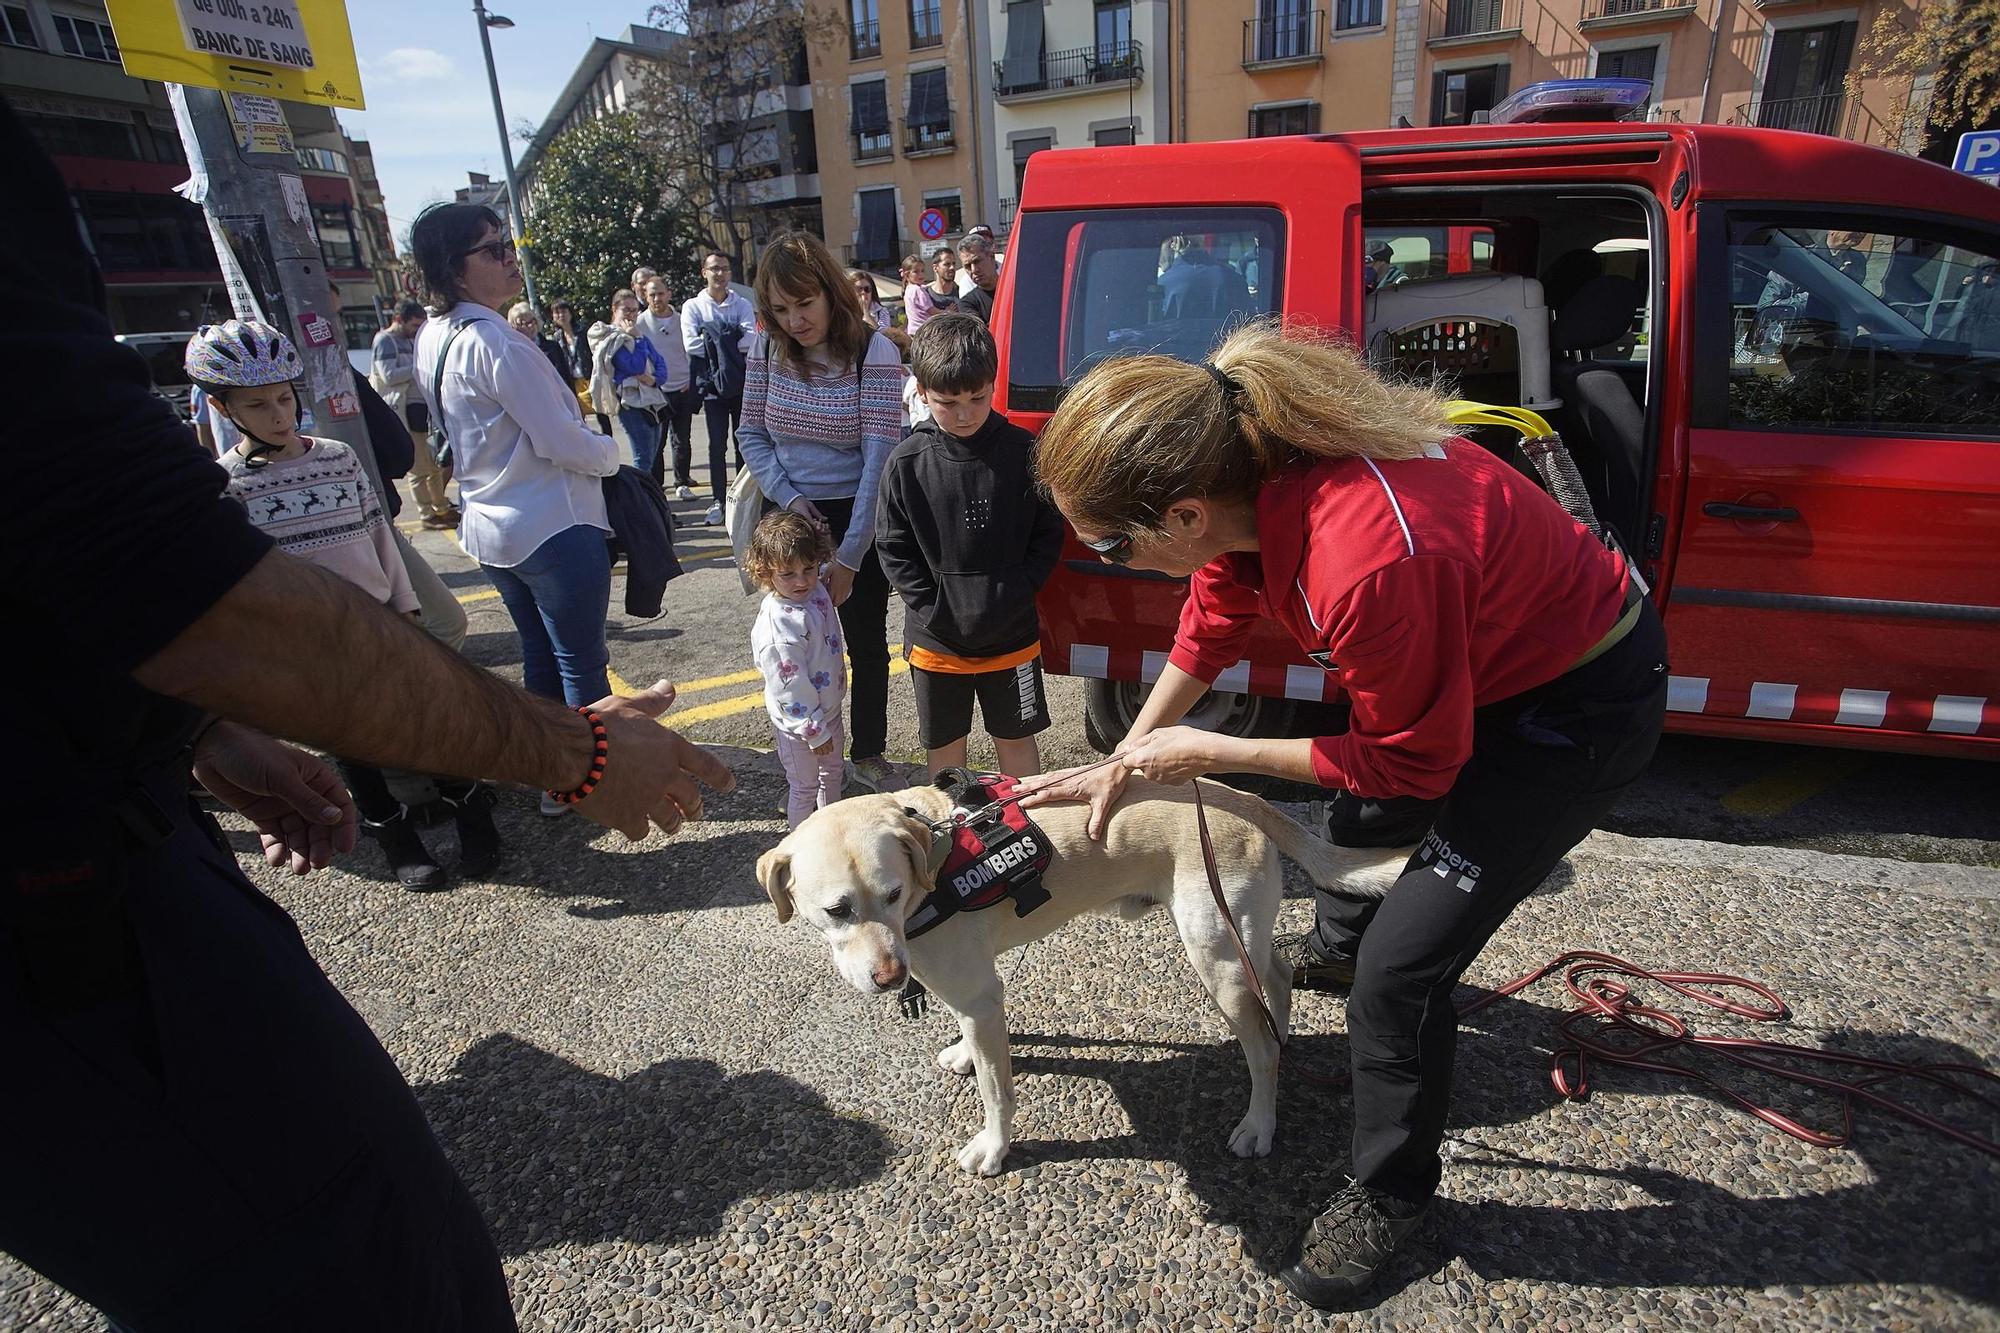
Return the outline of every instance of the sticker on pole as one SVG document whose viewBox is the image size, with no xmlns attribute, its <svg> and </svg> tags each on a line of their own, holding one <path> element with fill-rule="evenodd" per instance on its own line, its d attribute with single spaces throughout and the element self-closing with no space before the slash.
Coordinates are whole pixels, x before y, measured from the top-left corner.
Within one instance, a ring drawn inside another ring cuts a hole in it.
<svg viewBox="0 0 2000 1333">
<path fill-rule="evenodd" d="M 2000 187 L 2000 129 L 1963 132 L 1958 142 L 1953 170 Z"/>
<path fill-rule="evenodd" d="M 928 208 L 921 214 L 918 225 L 921 235 L 928 240 L 938 240 L 945 234 L 947 226 L 946 216 L 940 209 Z"/>
<path fill-rule="evenodd" d="M 105 0 L 125 72 L 132 76 L 348 109 L 364 108 L 361 82 L 344 0 Z"/>
</svg>

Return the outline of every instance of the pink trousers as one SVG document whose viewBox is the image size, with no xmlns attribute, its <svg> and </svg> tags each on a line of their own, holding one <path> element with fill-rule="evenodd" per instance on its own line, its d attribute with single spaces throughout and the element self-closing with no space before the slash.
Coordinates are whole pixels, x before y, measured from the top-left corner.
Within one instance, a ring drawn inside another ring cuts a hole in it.
<svg viewBox="0 0 2000 1333">
<path fill-rule="evenodd" d="M 789 826 L 795 828 L 816 809 L 835 802 L 841 798 L 844 782 L 843 750 L 844 730 L 841 719 L 837 715 L 822 736 L 821 743 L 832 742 L 826 754 L 818 756 L 806 742 L 774 728 L 775 747 L 783 765 L 789 784 L 788 814 Z"/>
</svg>

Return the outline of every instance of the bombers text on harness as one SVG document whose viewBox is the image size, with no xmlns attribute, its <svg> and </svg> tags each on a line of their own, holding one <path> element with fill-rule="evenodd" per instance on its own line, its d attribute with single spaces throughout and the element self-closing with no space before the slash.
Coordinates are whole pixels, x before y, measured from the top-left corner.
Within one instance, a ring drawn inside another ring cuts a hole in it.
<svg viewBox="0 0 2000 1333">
<path fill-rule="evenodd" d="M 929 867 L 936 888 L 906 922 L 906 936 L 914 939 L 958 912 L 982 910 L 1011 896 L 1017 916 L 1024 916 L 1049 900 L 1040 878 L 1052 859 L 1052 847 L 1042 829 L 1022 812 L 1013 797 L 1019 782 L 1014 778 L 953 768 L 939 774 L 934 784 L 952 796 L 953 810 L 945 820 L 931 821 L 906 808 L 904 812 L 926 823 L 931 832 Z"/>
</svg>

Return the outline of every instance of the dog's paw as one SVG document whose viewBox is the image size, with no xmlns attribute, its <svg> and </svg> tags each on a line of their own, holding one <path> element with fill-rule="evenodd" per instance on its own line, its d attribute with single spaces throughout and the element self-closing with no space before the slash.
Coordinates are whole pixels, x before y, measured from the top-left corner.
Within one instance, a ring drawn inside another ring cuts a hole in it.
<svg viewBox="0 0 2000 1333">
<path fill-rule="evenodd" d="M 966 1172 L 985 1177 L 997 1176 L 1001 1171 L 1009 1146 L 1004 1136 L 987 1131 L 983 1131 L 966 1144 L 957 1157 L 957 1165 Z"/>
<path fill-rule="evenodd" d="M 971 1075 L 974 1070 L 974 1061 L 967 1041 L 961 1040 L 942 1050 L 936 1057 L 936 1062 L 941 1069 L 963 1077 Z"/>
<path fill-rule="evenodd" d="M 1237 1156 L 1245 1158 L 1266 1156 L 1270 1152 L 1274 1134 L 1274 1122 L 1272 1118 L 1261 1118 L 1251 1112 L 1242 1119 L 1231 1134 L 1229 1142 L 1231 1151 Z"/>
</svg>

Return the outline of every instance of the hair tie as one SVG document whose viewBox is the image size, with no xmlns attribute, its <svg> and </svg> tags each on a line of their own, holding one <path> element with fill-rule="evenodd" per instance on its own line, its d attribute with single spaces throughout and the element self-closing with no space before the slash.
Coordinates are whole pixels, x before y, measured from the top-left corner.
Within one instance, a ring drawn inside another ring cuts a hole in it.
<svg viewBox="0 0 2000 1333">
<path fill-rule="evenodd" d="M 1200 366 L 1215 382 L 1224 394 L 1225 405 L 1233 417 L 1237 408 L 1237 398 L 1242 392 L 1241 385 L 1225 371 L 1211 362 L 1203 361 Z"/>
</svg>

